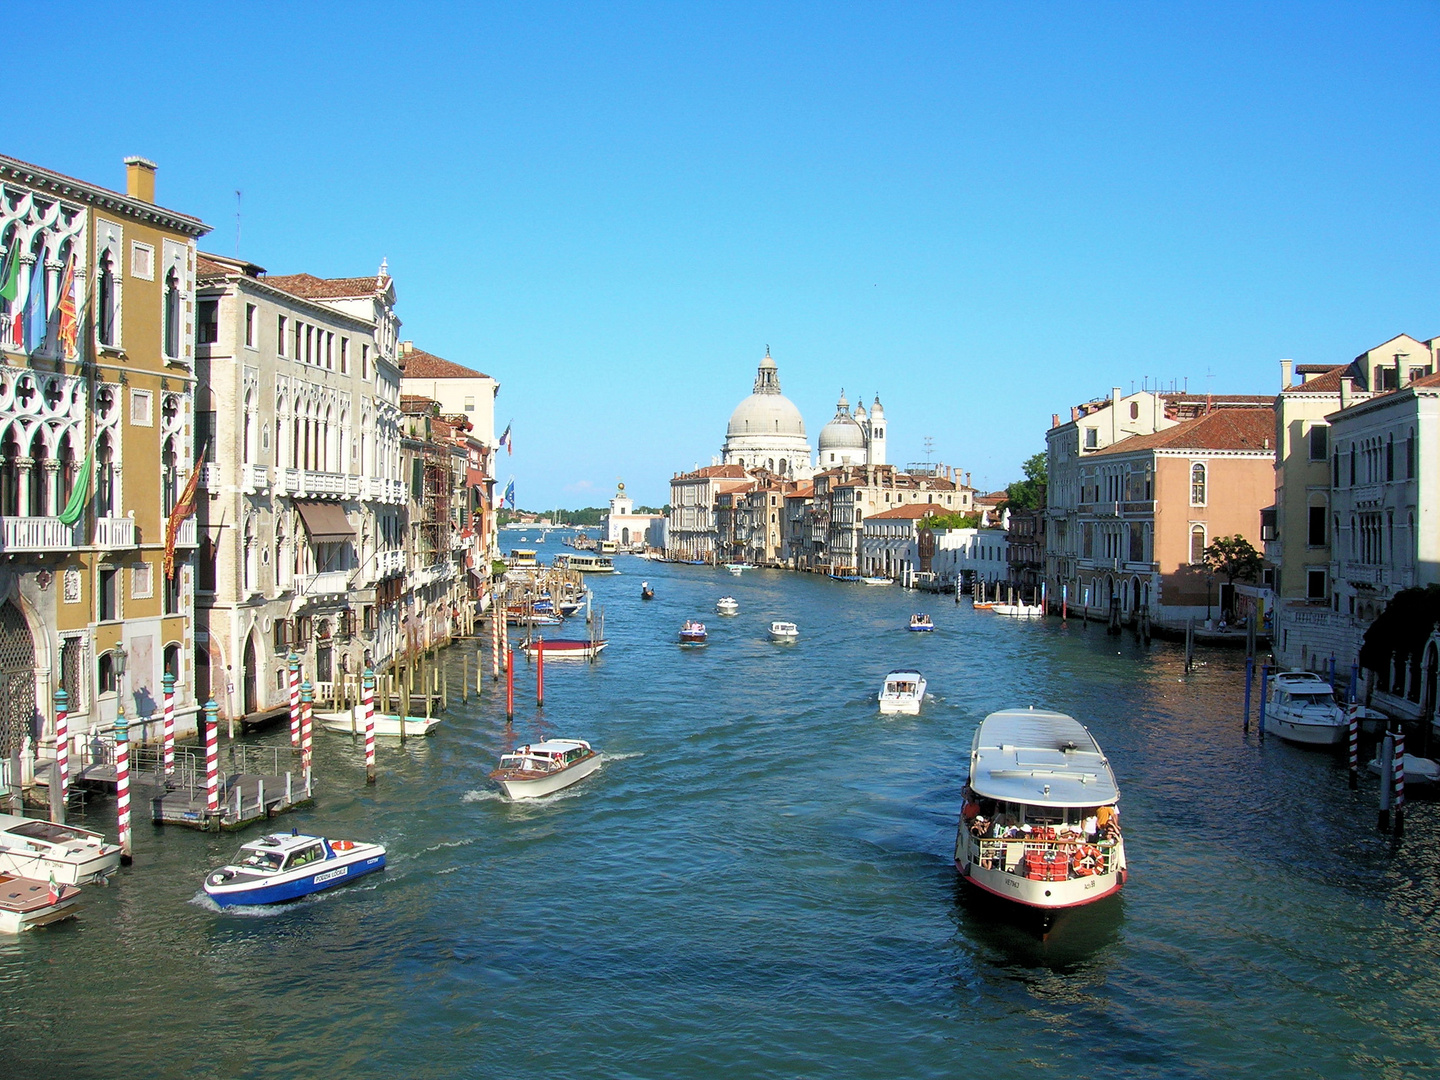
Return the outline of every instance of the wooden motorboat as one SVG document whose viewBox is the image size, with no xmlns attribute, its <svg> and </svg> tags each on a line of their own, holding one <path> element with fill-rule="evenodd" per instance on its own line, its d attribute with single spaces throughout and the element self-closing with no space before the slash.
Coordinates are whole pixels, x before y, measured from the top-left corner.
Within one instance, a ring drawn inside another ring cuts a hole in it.
<svg viewBox="0 0 1440 1080">
<path fill-rule="evenodd" d="M 719 599 L 716 604 L 717 612 L 722 615 L 734 615 L 738 613 L 739 607 L 738 602 L 732 597 L 726 596 Z"/>
<path fill-rule="evenodd" d="M 702 646 L 707 643 L 708 633 L 704 624 L 696 620 L 686 620 L 679 632 L 679 642 L 682 647 L 695 647 Z"/>
<path fill-rule="evenodd" d="M 1029 618 L 1042 616 L 1044 611 L 1041 605 L 1020 603 L 1014 604 L 994 603 L 987 605 L 995 614 L 1006 616 Z"/>
<path fill-rule="evenodd" d="M 553 659 L 593 659 L 608 646 L 608 641 L 601 639 L 555 639 L 546 638 L 533 640 L 527 639 L 518 646 L 527 657 L 533 659 L 538 655 L 543 640 L 543 656 L 547 661 Z"/>
<path fill-rule="evenodd" d="M 1088 730 L 1069 715 L 1031 708 L 1006 710 L 988 715 L 976 731 L 972 744 L 964 807 L 957 837 L 954 861 L 963 881 L 988 893 L 1046 912 L 1090 903 L 1119 891 L 1128 873 L 1117 808 L 1119 791 L 1109 762 Z"/>
<path fill-rule="evenodd" d="M 922 613 L 916 613 L 911 616 L 908 628 L 911 632 L 932 632 L 935 628 L 932 619 L 928 614 Z"/>
<path fill-rule="evenodd" d="M 70 886 L 103 880 L 120 866 L 121 850 L 117 844 L 108 844 L 102 834 L 68 825 L 0 813 L 0 873 L 48 881 L 51 876 L 60 884 Z"/>
<path fill-rule="evenodd" d="M 927 683 L 919 671 L 900 669 L 889 672 L 878 696 L 879 710 L 882 714 L 889 715 L 905 714 L 918 715 L 926 690 Z"/>
<path fill-rule="evenodd" d="M 0 874 L 0 933 L 17 933 L 73 917 L 78 913 L 81 892 L 79 888 L 58 883 L 53 879 L 44 881 L 18 875 Z"/>
<path fill-rule="evenodd" d="M 203 885 L 205 893 L 220 906 L 261 905 L 291 900 L 342 884 L 385 867 L 385 848 L 378 844 L 326 839 L 322 837 L 293 832 L 289 834 L 271 834 L 243 845 L 234 861 L 208 874 Z"/>
<path fill-rule="evenodd" d="M 362 706 L 353 706 L 348 710 L 337 712 L 314 712 L 314 721 L 327 730 L 348 733 L 364 734 L 366 727 Z M 442 721 L 436 717 L 427 718 L 423 715 L 408 715 L 404 717 L 403 732 L 406 737 L 429 735 Z M 377 736 L 401 736 L 402 730 L 400 714 L 376 712 L 373 717 L 374 731 Z"/>
<path fill-rule="evenodd" d="M 598 769 L 602 763 L 602 756 L 583 740 L 553 739 L 523 746 L 502 756 L 497 767 L 490 775 L 510 799 L 517 800 L 540 797 L 568 787 Z"/>
<path fill-rule="evenodd" d="M 798 640 L 799 632 L 796 624 L 788 621 L 777 620 L 770 623 L 769 634 L 771 640 L 783 643 L 792 643 Z"/>
</svg>

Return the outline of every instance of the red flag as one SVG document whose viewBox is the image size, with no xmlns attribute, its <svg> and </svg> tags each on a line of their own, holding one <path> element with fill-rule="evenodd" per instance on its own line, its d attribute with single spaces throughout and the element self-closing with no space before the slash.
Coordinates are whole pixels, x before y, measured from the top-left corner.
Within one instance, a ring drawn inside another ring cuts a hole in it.
<svg viewBox="0 0 1440 1080">
<path fill-rule="evenodd" d="M 197 460 L 180 498 L 168 518 L 162 568 L 164 576 L 167 581 L 174 575 L 174 549 L 180 525 L 195 509 L 195 497 L 203 465 L 203 451 L 201 458 Z"/>
<path fill-rule="evenodd" d="M 72 252 L 65 269 L 60 290 L 58 310 L 59 314 L 58 337 L 61 359 L 70 359 L 75 355 L 78 336 L 78 324 L 74 294 L 75 278 L 75 256 Z"/>
</svg>

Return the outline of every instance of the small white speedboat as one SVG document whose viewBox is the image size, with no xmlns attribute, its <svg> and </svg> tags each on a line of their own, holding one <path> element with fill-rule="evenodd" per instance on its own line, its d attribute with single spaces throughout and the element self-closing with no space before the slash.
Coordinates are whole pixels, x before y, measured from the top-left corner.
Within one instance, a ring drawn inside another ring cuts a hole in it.
<svg viewBox="0 0 1440 1080">
<path fill-rule="evenodd" d="M 550 794 L 572 785 L 599 768 L 603 759 L 585 740 L 551 739 L 521 747 L 502 756 L 497 767 L 490 775 L 511 800 L 534 798 Z"/>
<path fill-rule="evenodd" d="M 1440 764 L 1431 759 L 1406 753 L 1403 757 L 1404 780 L 1407 786 L 1413 785 L 1435 786 L 1440 785 Z M 1377 776 L 1381 775 L 1381 766 L 1377 758 L 1370 761 L 1367 767 L 1370 773 Z"/>
<path fill-rule="evenodd" d="M 242 845 L 234 861 L 207 875 L 203 887 L 206 894 L 220 906 L 259 905 L 287 901 L 352 881 L 358 877 L 385 868 L 385 848 L 379 844 L 339 840 L 331 841 L 318 836 L 297 833 L 271 834 Z"/>
<path fill-rule="evenodd" d="M 738 601 L 728 595 L 719 599 L 716 604 L 717 612 L 723 615 L 734 615 L 738 613 L 739 607 Z"/>
<path fill-rule="evenodd" d="M 16 933 L 73 917 L 78 912 L 81 890 L 75 887 L 16 875 L 0 874 L 0 933 Z"/>
<path fill-rule="evenodd" d="M 358 705 L 348 710 L 337 712 L 317 712 L 313 714 L 315 721 L 327 730 L 346 733 L 364 734 L 366 727 L 363 709 Z M 437 716 L 428 718 L 422 716 L 405 716 L 402 733 L 407 737 L 428 735 L 442 722 Z M 376 712 L 373 717 L 374 731 L 377 736 L 400 736 L 402 732 L 401 718 L 399 714 Z"/>
<path fill-rule="evenodd" d="M 769 634 L 771 640 L 784 643 L 792 643 L 798 640 L 798 628 L 795 623 L 781 620 L 777 620 L 770 623 Z"/>
<path fill-rule="evenodd" d="M 1327 747 L 1347 741 L 1349 722 L 1344 710 L 1336 700 L 1331 686 L 1317 675 L 1307 671 L 1281 672 L 1271 677 L 1265 707 L 1264 732 L 1296 744 Z"/>
<path fill-rule="evenodd" d="M 121 852 L 119 845 L 107 843 L 102 834 L 72 826 L 0 813 L 0 872 L 46 881 L 52 876 L 61 885 L 76 885 L 103 880 L 120 866 Z"/>
<path fill-rule="evenodd" d="M 918 671 L 902 669 L 890 672 L 886 677 L 878 698 L 880 713 L 887 715 L 918 715 L 926 690 L 927 682 Z"/>
<path fill-rule="evenodd" d="M 908 629 L 912 632 L 933 632 L 935 628 L 933 621 L 929 615 L 924 613 L 915 613 L 911 617 Z"/>
<path fill-rule="evenodd" d="M 1044 610 L 1040 604 L 1026 604 L 1022 603 L 1010 604 L 994 603 L 988 606 L 996 615 L 1024 618 L 1035 618 L 1043 616 Z"/>
<path fill-rule="evenodd" d="M 739 566 L 727 566 L 726 569 L 732 576 L 742 576 L 743 572 L 743 567 Z"/>
<path fill-rule="evenodd" d="M 888 586 L 894 584 L 893 579 L 882 576 L 866 576 L 862 578 L 862 583 L 868 586 Z"/>
</svg>

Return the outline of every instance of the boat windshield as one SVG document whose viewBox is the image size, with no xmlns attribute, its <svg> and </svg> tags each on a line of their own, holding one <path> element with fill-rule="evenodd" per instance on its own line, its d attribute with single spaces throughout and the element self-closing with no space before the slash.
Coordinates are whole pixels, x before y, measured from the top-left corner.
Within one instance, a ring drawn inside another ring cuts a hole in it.
<svg viewBox="0 0 1440 1080">
<path fill-rule="evenodd" d="M 248 848 L 242 848 L 236 857 L 235 864 L 247 868 L 265 871 L 274 871 L 279 869 L 283 862 L 283 853 L 271 850 L 256 850 Z"/>
<path fill-rule="evenodd" d="M 1328 692 L 1305 693 L 1301 692 L 1292 692 L 1291 697 L 1296 704 L 1301 706 L 1310 705 L 1321 705 L 1332 704 L 1334 700 L 1333 695 Z"/>
</svg>

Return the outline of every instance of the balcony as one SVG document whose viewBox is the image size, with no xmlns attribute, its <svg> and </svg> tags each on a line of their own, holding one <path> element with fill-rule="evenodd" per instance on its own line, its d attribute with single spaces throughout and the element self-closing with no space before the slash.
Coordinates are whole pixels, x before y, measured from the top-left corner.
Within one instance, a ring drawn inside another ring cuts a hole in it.
<svg viewBox="0 0 1440 1080">
<path fill-rule="evenodd" d="M 274 494 L 307 497 L 353 498 L 360 496 L 361 478 L 339 473 L 278 467 L 274 467 Z"/>
<path fill-rule="evenodd" d="M 93 543 L 95 547 L 110 550 L 122 550 L 136 547 L 136 536 L 135 521 L 133 517 L 100 517 L 95 520 L 94 538 Z"/>
<path fill-rule="evenodd" d="M 297 597 L 303 599 L 325 598 L 347 595 L 351 571 L 341 570 L 302 575 L 297 575 L 294 580 Z"/>
<path fill-rule="evenodd" d="M 57 517 L 2 517 L 0 521 L 0 550 L 7 553 L 20 552 L 49 552 L 75 549 L 79 542 L 79 526 L 65 526 Z"/>
<path fill-rule="evenodd" d="M 191 515 L 180 522 L 176 535 L 175 543 L 176 547 L 191 548 L 197 546 L 197 529 L 195 516 Z M 168 537 L 168 518 L 165 518 L 164 532 Z"/>
<path fill-rule="evenodd" d="M 406 489 L 403 482 L 375 477 L 370 477 L 367 482 L 365 496 L 369 500 L 392 504 L 403 504 L 406 500 Z"/>
<path fill-rule="evenodd" d="M 270 489 L 267 470 L 263 464 L 247 463 L 242 466 L 241 475 L 241 490 L 248 495 L 266 495 Z"/>
</svg>

